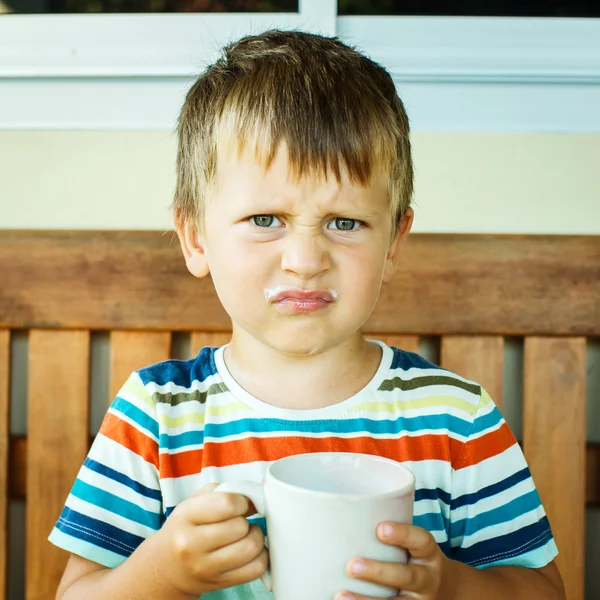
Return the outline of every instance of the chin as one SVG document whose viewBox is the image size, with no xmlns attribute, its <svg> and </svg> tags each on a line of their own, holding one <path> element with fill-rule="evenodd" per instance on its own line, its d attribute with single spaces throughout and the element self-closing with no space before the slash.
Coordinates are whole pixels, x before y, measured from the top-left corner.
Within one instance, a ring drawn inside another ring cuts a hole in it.
<svg viewBox="0 0 600 600">
<path fill-rule="evenodd" d="M 275 350 L 293 356 L 310 356 L 316 354 L 325 349 L 325 347 L 312 343 L 303 345 L 295 341 L 286 343 L 285 342 L 270 344 Z"/>
<path fill-rule="evenodd" d="M 287 355 L 300 357 L 313 355 L 326 350 L 336 345 L 339 341 L 332 336 L 323 333 L 325 332 L 289 331 L 285 333 L 279 332 L 275 336 L 263 338 L 266 343 L 272 348 Z"/>
</svg>

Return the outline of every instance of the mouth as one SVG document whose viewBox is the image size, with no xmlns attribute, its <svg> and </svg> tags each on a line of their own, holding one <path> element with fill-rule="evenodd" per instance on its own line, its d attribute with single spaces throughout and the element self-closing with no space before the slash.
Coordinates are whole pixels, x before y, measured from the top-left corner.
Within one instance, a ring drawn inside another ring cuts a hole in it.
<svg viewBox="0 0 600 600">
<path fill-rule="evenodd" d="M 298 288 L 280 288 L 265 290 L 265 297 L 278 311 L 289 314 L 315 312 L 326 308 L 332 305 L 338 299 L 338 294 L 333 290 L 309 290 Z"/>
</svg>

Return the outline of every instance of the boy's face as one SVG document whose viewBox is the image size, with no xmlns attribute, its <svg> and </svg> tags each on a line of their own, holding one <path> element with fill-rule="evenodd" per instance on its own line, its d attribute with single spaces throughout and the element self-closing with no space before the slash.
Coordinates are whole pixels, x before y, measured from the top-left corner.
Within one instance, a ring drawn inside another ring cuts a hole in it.
<svg viewBox="0 0 600 600">
<path fill-rule="evenodd" d="M 286 147 L 282 144 L 270 169 L 266 171 L 249 153 L 220 161 L 214 195 L 205 208 L 203 231 L 199 234 L 181 228 L 179 233 L 188 269 L 199 278 L 210 272 L 220 300 L 233 322 L 234 336 L 248 335 L 271 349 L 289 354 L 304 355 L 329 349 L 357 335 L 374 309 L 382 281 L 389 281 L 393 275 L 400 248 L 412 224 L 412 210 L 404 217 L 398 235 L 392 236 L 391 209 L 385 181 L 376 181 L 366 187 L 355 184 L 344 174 L 339 184 L 333 175 L 327 178 L 306 177 L 296 182 L 289 173 Z"/>
</svg>

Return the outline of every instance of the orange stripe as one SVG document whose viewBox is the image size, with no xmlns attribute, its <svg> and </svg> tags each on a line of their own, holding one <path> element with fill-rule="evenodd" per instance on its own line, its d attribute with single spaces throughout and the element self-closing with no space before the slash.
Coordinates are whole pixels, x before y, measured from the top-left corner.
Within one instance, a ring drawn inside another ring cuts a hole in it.
<svg viewBox="0 0 600 600">
<path fill-rule="evenodd" d="M 487 459 L 500 454 L 517 443 L 514 436 L 505 422 L 499 429 L 468 442 L 463 446 L 462 451 L 453 467 L 457 470 L 477 464 Z"/>
<path fill-rule="evenodd" d="M 127 422 L 119 418 L 111 413 L 107 413 L 100 429 L 100 433 L 116 442 L 142 457 L 147 462 L 152 464 L 158 469 L 159 465 L 158 456 L 158 444 L 153 440 L 144 434 Z"/>
<path fill-rule="evenodd" d="M 399 462 L 410 461 L 419 461 L 433 459 L 450 461 L 450 454 L 446 436 L 425 435 L 417 437 L 404 437 L 399 439 L 377 440 L 369 437 L 347 438 L 330 437 L 322 438 L 308 438 L 299 436 L 271 438 L 255 438 L 219 443 L 209 443 L 204 445 L 203 467 L 222 467 L 259 461 L 273 461 L 291 455 L 318 452 L 346 452 L 370 454 L 389 458 Z M 169 457 L 176 462 L 186 460 L 183 453 Z"/>
<path fill-rule="evenodd" d="M 203 450 L 192 450 L 171 455 L 169 454 L 161 454 L 160 461 L 160 478 L 175 478 L 192 475 L 200 473 L 203 467 Z"/>
</svg>

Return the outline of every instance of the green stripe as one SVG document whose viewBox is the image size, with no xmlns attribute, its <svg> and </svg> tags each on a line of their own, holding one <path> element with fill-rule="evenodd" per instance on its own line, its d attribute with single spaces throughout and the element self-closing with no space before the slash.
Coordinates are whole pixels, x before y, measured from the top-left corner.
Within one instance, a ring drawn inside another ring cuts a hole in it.
<svg viewBox="0 0 600 600">
<path fill-rule="evenodd" d="M 181 392 L 177 393 L 165 392 L 154 392 L 152 396 L 154 400 L 157 404 L 162 403 L 169 404 L 172 406 L 176 406 L 185 402 L 196 401 L 202 404 L 206 403 L 207 396 L 215 394 L 227 392 L 228 389 L 223 382 L 213 384 L 205 391 L 196 390 L 189 392 Z"/>
<path fill-rule="evenodd" d="M 470 383 L 448 376 L 435 375 L 437 376 L 428 376 L 418 377 L 408 380 L 404 380 L 398 377 L 390 379 L 384 380 L 379 387 L 379 391 L 391 391 L 395 389 L 399 389 L 403 391 L 407 391 L 435 385 L 444 385 L 461 388 L 471 393 L 479 396 L 481 392 L 481 387 L 476 384 Z"/>
</svg>

